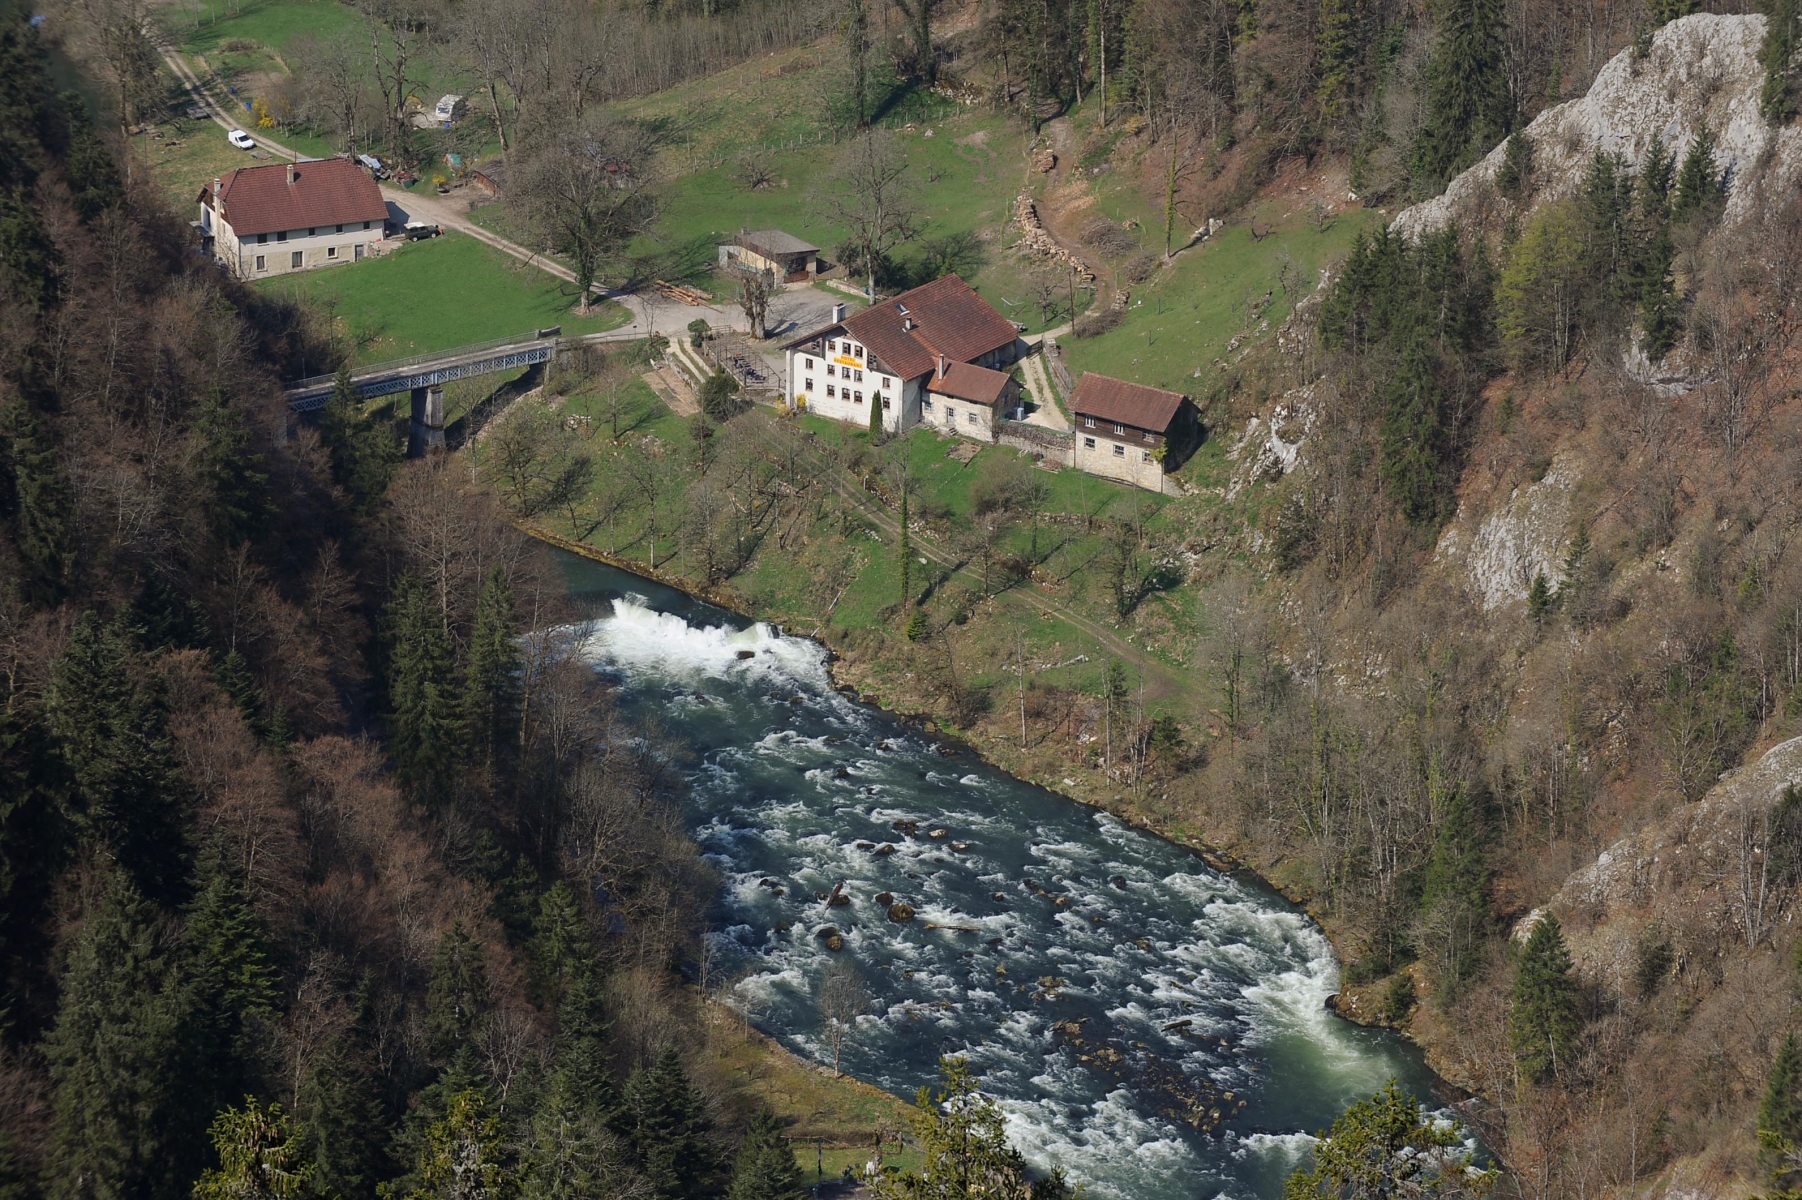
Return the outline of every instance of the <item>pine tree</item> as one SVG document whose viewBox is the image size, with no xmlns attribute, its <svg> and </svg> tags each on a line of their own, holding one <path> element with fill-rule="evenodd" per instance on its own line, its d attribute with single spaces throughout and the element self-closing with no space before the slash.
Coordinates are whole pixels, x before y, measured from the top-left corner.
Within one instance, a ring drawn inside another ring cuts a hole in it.
<svg viewBox="0 0 1802 1200">
<path fill-rule="evenodd" d="M 362 397 L 351 382 L 349 367 L 340 370 L 333 390 L 321 412 L 319 428 L 321 439 L 329 454 L 334 479 L 348 493 L 359 512 L 370 513 L 386 492 L 389 483 L 401 460 L 400 448 L 391 431 L 362 414 Z"/>
<path fill-rule="evenodd" d="M 1351 1105 L 1316 1142 L 1313 1165 L 1290 1175 L 1283 1190 L 1283 1200 L 1333 1200 L 1344 1197 L 1360 1200 L 1390 1200 L 1402 1197 L 1482 1197 L 1498 1180 L 1495 1170 L 1477 1171 L 1462 1144 L 1463 1130 L 1425 1115 L 1416 1101 L 1402 1093 L 1393 1079 L 1379 1093 Z"/>
<path fill-rule="evenodd" d="M 781 1123 L 769 1109 L 763 1107 L 755 1115 L 738 1150 L 726 1200 L 792 1200 L 800 1195 L 800 1169 L 791 1145 L 783 1133 Z"/>
<path fill-rule="evenodd" d="M 1436 17 L 1439 35 L 1427 65 L 1427 119 L 1414 151 L 1414 173 L 1419 185 L 1432 191 L 1505 138 L 1513 122 L 1505 75 L 1505 19 L 1499 0 L 1440 0 Z"/>
<path fill-rule="evenodd" d="M 1576 980 L 1571 975 L 1572 961 L 1556 917 L 1547 912 L 1535 924 L 1516 969 L 1509 1016 L 1510 1039 L 1523 1076 L 1534 1082 L 1544 1082 L 1570 1067 L 1581 1027 Z"/>
<path fill-rule="evenodd" d="M 1704 124 L 1685 156 L 1677 176 L 1671 210 L 1671 220 L 1679 222 L 1698 216 L 1708 220 L 1713 217 L 1720 196 L 1722 176 L 1716 165 L 1714 134 Z"/>
<path fill-rule="evenodd" d="M 1760 1158 L 1771 1174 L 1773 1184 L 1781 1189 L 1795 1187 L 1797 1170 L 1786 1161 L 1791 1152 L 1802 1146 L 1802 1045 L 1793 1031 L 1786 1033 L 1772 1067 L 1765 1094 L 1758 1111 L 1755 1129 L 1761 1150 Z"/>
<path fill-rule="evenodd" d="M 473 754 L 492 778 L 518 739 L 522 661 L 516 640 L 517 626 L 510 583 L 503 567 L 495 566 L 479 595 L 466 660 L 463 712 L 464 727 Z"/>
<path fill-rule="evenodd" d="M 903 480 L 900 492 L 899 535 L 897 551 L 900 580 L 900 603 L 904 607 L 912 603 L 911 569 L 913 557 L 910 538 L 907 482 Z"/>
<path fill-rule="evenodd" d="M 1386 390 L 1379 468 L 1386 493 L 1411 522 L 1425 524 L 1439 517 L 1447 481 L 1443 476 L 1443 438 L 1439 390 L 1429 343 L 1423 333 L 1411 340 Z"/>
<path fill-rule="evenodd" d="M 1002 1200 L 1029 1200 L 1038 1195 L 1063 1195 L 1061 1177 L 1055 1175 L 1035 1189 L 1028 1181 L 1025 1160 L 1007 1141 L 1003 1114 L 998 1104 L 978 1091 L 978 1081 L 964 1059 L 946 1057 L 938 1062 L 942 1083 L 937 1091 L 921 1086 L 910 1121 L 913 1135 L 924 1156 L 924 1171 L 887 1177 L 877 1183 L 876 1194 L 883 1200 L 936 1200 L 940 1197 L 984 1196 Z"/>
<path fill-rule="evenodd" d="M 189 908 L 185 933 L 187 957 L 183 1003 L 184 1044 L 191 1057 L 186 1083 L 192 1103 L 211 1114 L 247 1094 L 263 1090 L 267 1031 L 279 998 L 279 973 L 270 962 L 265 925 L 248 900 L 240 873 L 220 841 L 214 841 L 201 856 L 198 869 L 199 887 Z"/>
<path fill-rule="evenodd" d="M 870 413 L 868 427 L 872 444 L 880 442 L 884 433 L 881 402 L 877 395 L 872 394 L 870 402 Z"/>
<path fill-rule="evenodd" d="M 137 652 L 129 627 L 122 618 L 104 626 L 91 610 L 77 620 L 65 649 L 53 664 L 46 704 L 47 723 L 76 782 L 75 827 L 84 840 L 109 850 L 132 876 L 135 886 L 149 898 L 165 904 L 178 900 L 185 891 L 188 855 L 184 818 L 189 794 L 176 766 L 166 729 L 160 697 L 153 686 L 136 678 Z"/>
<path fill-rule="evenodd" d="M 227 404 L 224 394 L 214 388 L 199 405 L 192 428 L 200 443 L 192 465 L 197 492 L 215 537 L 228 546 L 263 538 L 276 514 L 268 492 L 268 477 L 262 453 L 253 448 L 241 414 Z"/>
<path fill-rule="evenodd" d="M 177 1200 L 198 1173 L 198 1149 L 210 1113 L 182 1114 L 177 1093 L 181 1037 L 178 975 L 153 909 L 122 872 L 107 870 L 61 976 L 61 995 L 55 1025 L 43 1046 L 51 1077 L 51 1145 L 47 1177 L 51 1200 L 91 1200 L 95 1197 L 142 1197 L 146 1200 Z"/>
<path fill-rule="evenodd" d="M 1501 194 L 1512 200 L 1519 201 L 1531 194 L 1534 148 L 1533 141 L 1524 130 L 1516 129 L 1508 138 L 1505 144 L 1504 159 L 1496 177 L 1496 185 Z"/>
<path fill-rule="evenodd" d="M 10 999 L 23 993 L 9 974 L 41 970 L 49 953 L 49 913 L 54 884 L 68 857 L 72 835 L 64 816 L 68 782 L 42 725 L 20 711 L 0 710 L 0 998 L 0 1027 L 6 1026 Z"/>
<path fill-rule="evenodd" d="M 619 1092 L 612 1074 L 607 1036 L 609 1026 L 602 1003 L 603 985 L 598 971 L 591 962 L 576 972 L 557 1009 L 557 1048 L 554 1068 L 574 1096 L 580 1097 L 586 1113 L 614 1127 L 625 1122 Z"/>
<path fill-rule="evenodd" d="M 699 1097 L 688 1080 L 675 1047 L 666 1047 L 652 1067 L 637 1069 L 629 1079 L 625 1092 L 625 1120 L 639 1165 L 658 1200 L 696 1197 L 705 1193 L 715 1171 L 710 1122 Z"/>
<path fill-rule="evenodd" d="M 1765 71 L 1760 100 L 1761 113 L 1775 125 L 1785 125 L 1795 117 L 1802 97 L 1802 0 L 1768 0 L 1763 6 L 1767 17 L 1766 31 L 1759 50 L 1758 61 Z"/>
<path fill-rule="evenodd" d="M 55 441 L 45 422 L 23 395 L 10 391 L 0 398 L 0 516 L 7 524 L 20 560 L 20 587 L 22 598 L 33 605 L 52 606 L 65 591 L 71 505 Z"/>
<path fill-rule="evenodd" d="M 568 1079 L 560 1075 L 553 1079 L 526 1126 L 520 1168 L 522 1192 L 526 1200 L 585 1200 L 589 1198 L 632 1194 L 631 1185 L 637 1182 L 629 1155 L 616 1135 Z"/>
<path fill-rule="evenodd" d="M 1439 966 L 1447 992 L 1472 976 L 1480 962 L 1476 953 L 1485 930 L 1487 912 L 1484 831 L 1476 806 L 1460 783 L 1443 789 L 1435 780 L 1432 785 L 1439 812 L 1438 826 L 1422 884 L 1422 908 L 1427 912 L 1432 934 L 1431 956 Z"/>
<path fill-rule="evenodd" d="M 444 1116 L 428 1129 L 415 1167 L 415 1185 L 408 1194 L 408 1200 L 498 1200 L 506 1194 L 509 1180 L 504 1168 L 505 1145 L 498 1119 L 487 1110 L 487 1100 L 480 1091 L 472 1089 L 456 1093 L 449 1102 Z"/>
<path fill-rule="evenodd" d="M 194 1200 L 284 1200 L 309 1193 L 312 1167 L 304 1160 L 302 1141 L 278 1103 L 262 1109 L 253 1098 L 246 1098 L 243 1109 L 227 1108 L 213 1122 L 210 1134 L 220 1165 L 205 1172 L 193 1189 Z"/>
<path fill-rule="evenodd" d="M 385 614 L 388 637 L 389 750 L 398 774 L 418 798 L 434 804 L 446 800 L 452 788 L 455 768 L 463 753 L 459 690 L 455 676 L 454 650 L 437 603 L 416 577 L 407 572 L 398 581 Z"/>
<path fill-rule="evenodd" d="M 586 921 L 573 890 L 562 880 L 558 880 L 540 899 L 539 913 L 534 922 L 534 935 L 528 948 L 536 986 L 541 996 L 554 1007 L 558 1006 L 577 974 L 589 969 L 594 953 Z"/>
<path fill-rule="evenodd" d="M 67 143 L 64 155 L 64 173 L 77 213 L 84 222 L 91 222 L 122 199 L 124 190 L 116 162 L 110 149 L 95 131 L 87 103 L 78 91 L 65 91 L 59 97 L 59 107 L 65 122 Z"/>
<path fill-rule="evenodd" d="M 449 1058 L 469 1042 L 492 1004 L 483 946 L 469 934 L 461 922 L 456 922 L 441 938 L 432 963 L 427 988 L 424 1032 L 432 1055 L 441 1061 Z"/>
<path fill-rule="evenodd" d="M 374 1083 L 347 1034 L 333 1039 L 312 1059 L 294 1097 L 296 1122 L 318 1192 L 323 1196 L 354 1197 L 372 1195 L 378 1178 L 384 1173 L 386 1131 Z"/>
<path fill-rule="evenodd" d="M 1353 88 L 1357 48 L 1355 37 L 1357 20 L 1355 0 L 1321 0 L 1316 28 L 1315 69 L 1318 80 L 1315 91 L 1315 98 L 1323 116 L 1334 122 L 1347 114 Z"/>
</svg>

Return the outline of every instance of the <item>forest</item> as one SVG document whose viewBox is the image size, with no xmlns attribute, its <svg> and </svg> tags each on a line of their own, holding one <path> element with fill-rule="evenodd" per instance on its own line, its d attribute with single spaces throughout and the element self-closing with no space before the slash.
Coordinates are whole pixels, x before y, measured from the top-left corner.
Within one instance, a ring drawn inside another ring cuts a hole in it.
<svg viewBox="0 0 1802 1200">
<path fill-rule="evenodd" d="M 795 1195 L 795 1157 L 772 1118 L 709 1093 L 679 1051 L 708 1018 L 690 983 L 715 882 L 679 819 L 685 748 L 622 719 L 583 660 L 551 560 L 515 523 L 534 520 L 607 549 L 636 501 L 654 562 L 690 586 L 782 606 L 762 567 L 803 565 L 823 637 L 863 676 L 1023 773 L 1063 780 L 1142 822 L 1228 850 L 1310 904 L 1346 957 L 1343 1008 L 1408 1031 L 1475 1101 L 1464 1111 L 1505 1171 L 1464 1172 L 1443 1132 L 1391 1092 L 1354 1106 L 1289 1194 L 1797 1195 L 1802 1113 L 1795 895 L 1802 884 L 1802 792 L 1734 790 L 1802 732 L 1802 569 L 1792 549 L 1802 485 L 1795 334 L 1802 328 L 1802 201 L 1791 182 L 1728 214 L 1752 184 L 1712 131 L 1636 155 L 1596 151 L 1573 188 L 1555 188 L 1533 118 L 1585 93 L 1617 54 L 1639 64 L 1694 2 L 1574 6 L 1565 0 L 1027 0 L 571 6 L 495 1 L 358 5 L 360 28 L 302 48 L 277 118 L 351 148 L 425 162 L 451 143 L 409 125 L 405 100 L 448 61 L 481 85 L 477 139 L 517 158 L 524 194 L 598 197 L 580 282 L 626 274 L 629 245 L 656 229 L 655 174 L 603 184 L 675 135 L 618 118 L 613 105 L 773 50 L 813 45 L 843 65 L 832 121 L 856 132 L 906 92 L 967 94 L 1036 137 L 1073 113 L 1094 121 L 1084 163 L 1130 171 L 1164 221 L 1242 211 L 1300 164 L 1340 166 L 1358 203 L 1398 208 L 1433 198 L 1499 147 L 1485 204 L 1421 236 L 1362 234 L 1284 331 L 1205 380 L 1204 417 L 1215 439 L 1305 408 L 1311 431 L 1294 465 L 1220 483 L 1217 507 L 1058 508 L 1033 470 L 986 466 L 955 504 L 928 492 L 906 446 L 804 436 L 715 391 L 696 421 L 578 444 L 555 414 L 511 421 L 477 454 L 403 463 L 394 429 L 340 392 L 316 424 L 289 425 L 277 383 L 293 362 L 333 355 L 308 316 L 208 269 L 117 149 L 161 87 L 131 0 L 78 0 L 96 95 L 69 89 L 21 13 L 0 31 L 0 772 L 0 1192 L 6 1197 Z M 917 1135 L 938 1162 L 978 1147 L 1000 1195 L 1061 1195 L 1063 1181 L 1029 1173 L 957 1063 Z M 1758 46 L 1758 119 L 1792 134 L 1802 83 L 1796 0 L 1770 0 Z M 1519 579 L 1485 577 L 1467 549 L 1523 495 L 1555 498 L 1549 546 Z M 1035 595 L 1110 649 L 1076 684 L 1028 678 Z M 1693 846 L 1692 862 L 1621 898 L 1597 858 L 1624 845 L 1647 864 Z M 571 368 L 604 402 L 643 361 L 631 353 Z M 1354 1148 L 1378 1137 L 1394 1161 L 1459 1163 L 1421 1177 L 1369 1172 Z M 1055 546 L 1083 550 L 1082 597 L 1044 587 Z M 832 611 L 860 571 L 879 572 L 883 597 L 855 620 Z M 1152 629 L 1152 598 L 1189 586 L 1193 625 Z"/>
</svg>

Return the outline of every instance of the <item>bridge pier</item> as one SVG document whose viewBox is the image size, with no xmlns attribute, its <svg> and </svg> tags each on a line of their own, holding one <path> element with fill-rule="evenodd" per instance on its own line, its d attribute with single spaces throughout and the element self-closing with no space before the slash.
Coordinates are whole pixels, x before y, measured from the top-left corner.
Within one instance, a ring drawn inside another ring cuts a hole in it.
<svg viewBox="0 0 1802 1200">
<path fill-rule="evenodd" d="M 411 420 L 407 453 L 409 458 L 417 458 L 444 451 L 446 447 L 443 394 L 442 385 L 411 388 Z"/>
</svg>

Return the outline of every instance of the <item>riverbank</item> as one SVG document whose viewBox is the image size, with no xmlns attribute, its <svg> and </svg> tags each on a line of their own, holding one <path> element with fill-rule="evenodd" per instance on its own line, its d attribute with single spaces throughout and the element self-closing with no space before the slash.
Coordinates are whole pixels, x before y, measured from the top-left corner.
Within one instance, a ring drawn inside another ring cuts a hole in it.
<svg viewBox="0 0 1802 1200">
<path fill-rule="evenodd" d="M 1052 791 L 1085 808 L 1105 813 L 1195 855 L 1210 868 L 1272 891 L 1305 912 L 1324 933 L 1341 965 L 1355 956 L 1357 933 L 1317 907 L 1313 896 L 1290 877 L 1286 859 L 1260 857 L 1256 848 L 1232 840 L 1228 831 L 1200 829 L 1156 803 L 1170 799 L 1165 792 L 1141 788 L 1139 799 L 1098 766 L 1020 751 L 1019 740 L 992 735 L 985 739 L 952 728 L 936 713 L 930 697 L 897 691 L 892 673 L 880 685 L 853 641 L 837 647 L 822 641 L 832 682 L 839 690 L 929 734 L 933 738 L 1018 779 Z M 1385 999 L 1389 981 L 1385 980 L 1336 994 L 1331 1010 L 1352 1023 L 1394 1030 L 1420 1049 L 1429 1067 L 1448 1086 L 1446 1100 L 1456 1100 L 1476 1092 L 1455 1061 L 1439 1051 L 1435 1039 L 1420 1036 L 1423 1027 L 1438 1027 L 1417 1003 L 1404 1023 L 1392 1022 Z M 780 627 L 786 614 L 761 612 L 726 588 L 700 589 L 688 581 L 521 521 L 524 532 L 558 549 L 647 579 L 750 621 L 760 621 Z"/>
</svg>

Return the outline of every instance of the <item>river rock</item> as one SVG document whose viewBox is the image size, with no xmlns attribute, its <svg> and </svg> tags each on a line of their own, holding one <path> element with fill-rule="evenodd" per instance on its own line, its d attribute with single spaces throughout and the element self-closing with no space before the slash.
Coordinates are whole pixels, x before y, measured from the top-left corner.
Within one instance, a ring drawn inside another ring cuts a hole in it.
<svg viewBox="0 0 1802 1200">
<path fill-rule="evenodd" d="M 909 923 L 915 918 L 915 909 L 909 904 L 903 901 L 899 901 L 887 906 L 887 916 L 890 921 L 896 923 Z"/>
<path fill-rule="evenodd" d="M 737 652 L 736 657 L 740 660 L 747 660 L 755 657 L 755 651 L 746 649 L 742 649 Z"/>
<path fill-rule="evenodd" d="M 948 835 L 948 830 L 941 828 L 934 828 L 928 832 L 928 837 L 934 840 L 944 840 Z"/>
<path fill-rule="evenodd" d="M 886 908 L 888 906 L 894 903 L 894 897 L 892 893 L 886 891 L 878 894 L 874 897 L 875 903 Z"/>
<path fill-rule="evenodd" d="M 909 838 L 916 836 L 918 829 L 918 822 L 907 819 L 898 819 L 890 825 L 893 830 Z"/>
<path fill-rule="evenodd" d="M 892 855 L 896 852 L 896 848 L 893 844 L 887 843 L 883 843 L 872 852 L 875 857 L 887 857 Z"/>
</svg>

